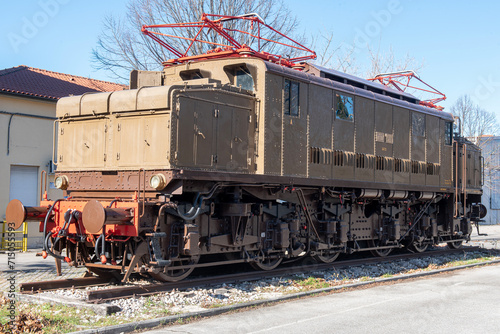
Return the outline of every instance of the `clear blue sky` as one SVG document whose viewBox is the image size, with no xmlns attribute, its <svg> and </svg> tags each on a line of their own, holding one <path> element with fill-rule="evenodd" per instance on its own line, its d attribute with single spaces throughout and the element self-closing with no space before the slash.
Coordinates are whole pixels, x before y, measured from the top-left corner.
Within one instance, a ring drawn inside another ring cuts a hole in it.
<svg viewBox="0 0 500 334">
<path fill-rule="evenodd" d="M 352 44 L 355 40 L 357 45 L 368 42 L 374 49 L 380 46 L 382 50 L 392 47 L 397 56 L 402 57 L 407 53 L 426 64 L 419 74 L 425 80 L 446 94 L 449 99 L 441 104 L 448 109 L 461 94 L 470 94 L 476 102 L 486 109 L 495 112 L 500 122 L 500 67 L 497 62 L 500 51 L 500 21 L 498 17 L 500 2 L 490 1 L 372 0 L 287 0 L 288 7 L 301 19 L 301 28 L 307 36 L 316 35 L 321 31 L 333 31 L 336 44 Z M 106 80 L 112 80 L 105 72 L 95 71 L 91 65 L 91 52 L 101 31 L 103 18 L 108 14 L 125 15 L 127 0 L 88 0 L 84 1 L 68 0 L 27 0 L 23 1 L 3 1 L 0 16 L 0 68 L 7 68 L 22 64 L 54 71 Z M 355 56 L 362 67 L 367 67 L 367 50 L 359 45 Z"/>
</svg>

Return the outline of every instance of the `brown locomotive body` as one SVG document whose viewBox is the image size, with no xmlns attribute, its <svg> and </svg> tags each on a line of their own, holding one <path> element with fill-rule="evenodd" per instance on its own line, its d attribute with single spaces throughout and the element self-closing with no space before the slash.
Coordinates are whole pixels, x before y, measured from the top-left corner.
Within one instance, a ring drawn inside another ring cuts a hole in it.
<svg viewBox="0 0 500 334">
<path fill-rule="evenodd" d="M 338 254 L 369 250 L 382 257 L 395 248 L 408 247 L 421 252 L 429 245 L 446 242 L 454 248 L 470 238 L 472 223 L 486 214 L 481 203 L 481 156 L 479 148 L 454 134 L 452 114 L 419 105 L 413 96 L 374 83 L 309 64 L 298 70 L 246 55 L 167 66 L 163 72 L 132 72 L 130 90 L 62 98 L 57 104 L 57 185 L 69 197 L 56 201 L 43 200 L 39 208 L 24 208 L 19 202 L 11 202 L 7 211 L 7 221 L 40 220 L 48 253 L 62 259 L 60 252 L 66 249 L 65 260 L 76 266 L 84 265 L 99 275 L 120 273 L 125 281 L 134 272 L 147 273 L 160 280 L 179 280 L 190 274 L 204 254 L 226 254 L 202 266 L 247 262 L 260 269 L 273 269 L 283 260 L 312 255 L 322 262 L 334 261 Z"/>
</svg>

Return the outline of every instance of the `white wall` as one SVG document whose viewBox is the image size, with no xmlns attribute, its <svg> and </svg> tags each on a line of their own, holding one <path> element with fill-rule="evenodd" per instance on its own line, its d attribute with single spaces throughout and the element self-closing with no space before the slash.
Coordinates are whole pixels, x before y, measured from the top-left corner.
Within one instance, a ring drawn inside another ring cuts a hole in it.
<svg viewBox="0 0 500 334">
<path fill-rule="evenodd" d="M 10 115 L 0 114 L 0 220 L 5 220 L 5 210 L 9 201 L 10 185 L 10 170 L 12 165 L 30 166 L 37 167 L 39 174 L 42 170 L 49 171 L 49 164 L 52 154 L 53 120 L 13 115 L 12 120 Z M 56 101 L 51 101 L 0 94 L 0 110 L 12 113 L 21 113 L 44 116 L 55 117 L 55 111 Z M 36 247 L 41 246 L 41 234 L 37 223 L 30 223 L 28 229 L 29 247 Z M 55 199 L 62 196 L 62 192 L 56 189 L 50 189 L 49 198 Z M 8 127 L 10 118 L 11 120 L 10 129 L 9 152 L 7 155 Z M 37 203 L 39 203 L 40 176 L 38 176 L 37 193 Z"/>
</svg>

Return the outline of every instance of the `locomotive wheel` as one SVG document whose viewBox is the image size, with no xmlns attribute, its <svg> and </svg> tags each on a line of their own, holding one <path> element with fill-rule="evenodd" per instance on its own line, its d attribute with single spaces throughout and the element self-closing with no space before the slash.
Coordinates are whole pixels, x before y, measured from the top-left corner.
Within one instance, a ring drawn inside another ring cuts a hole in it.
<svg viewBox="0 0 500 334">
<path fill-rule="evenodd" d="M 370 250 L 371 254 L 378 257 L 383 257 L 387 256 L 392 252 L 392 248 L 386 248 L 384 249 L 378 249 Z M 383 245 L 380 245 L 380 240 L 371 240 L 369 244 L 370 244 L 371 247 L 378 247 Z"/>
<path fill-rule="evenodd" d="M 185 278 L 190 275 L 195 268 L 194 267 L 181 269 L 171 269 L 171 267 L 194 265 L 198 263 L 200 256 L 190 256 L 192 257 L 178 259 L 173 261 L 171 266 L 165 267 L 163 271 L 155 272 L 149 272 L 150 276 L 159 281 L 166 282 L 174 282 L 179 281 Z"/>
<path fill-rule="evenodd" d="M 458 249 L 462 247 L 462 245 L 463 241 L 461 239 L 460 241 L 449 242 L 447 243 L 448 247 L 448 248 L 453 249 Z"/>
<path fill-rule="evenodd" d="M 331 263 L 335 261 L 338 257 L 340 254 L 340 252 L 329 253 L 328 251 L 323 251 L 325 252 L 322 252 L 313 256 L 314 259 L 319 262 L 324 263 Z"/>
<path fill-rule="evenodd" d="M 411 250 L 417 253 L 421 253 L 426 251 L 428 249 L 429 245 L 429 244 L 424 243 L 415 241 L 409 247 Z"/>
<path fill-rule="evenodd" d="M 278 258 L 276 259 L 266 257 L 262 258 L 261 256 L 258 256 L 258 260 L 254 262 L 249 263 L 254 269 L 266 271 L 275 269 L 282 261 L 282 258 Z"/>
</svg>

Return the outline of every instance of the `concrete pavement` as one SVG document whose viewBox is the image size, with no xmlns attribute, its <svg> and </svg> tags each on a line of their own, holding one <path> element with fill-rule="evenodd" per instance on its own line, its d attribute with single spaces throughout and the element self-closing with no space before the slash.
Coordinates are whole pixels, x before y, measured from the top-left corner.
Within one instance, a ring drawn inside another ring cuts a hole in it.
<svg viewBox="0 0 500 334">
<path fill-rule="evenodd" d="M 348 333 L 352 334 L 379 333 L 389 334 L 412 333 L 497 333 L 500 326 L 500 266 L 496 265 L 457 272 L 432 278 L 412 281 L 398 284 L 298 300 L 258 309 L 210 318 L 183 325 L 172 326 L 157 330 L 144 332 L 148 334 L 179 333 L 249 333 L 285 333 L 289 334 L 318 333 Z"/>
<path fill-rule="evenodd" d="M 15 257 L 10 260 L 7 253 L 0 253 L 0 293 L 4 292 L 9 284 L 10 283 L 6 280 L 13 275 L 15 276 L 15 285 L 25 282 L 51 280 L 82 277 L 87 270 L 84 268 L 73 268 L 63 261 L 62 266 L 62 275 L 57 277 L 57 273 L 54 258 L 50 257 L 44 259 L 40 256 L 35 255 L 42 250 L 40 249 L 33 249 L 26 252 L 15 252 Z M 13 270 L 9 269 L 8 265 L 13 264 L 14 268 Z"/>
</svg>

